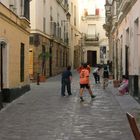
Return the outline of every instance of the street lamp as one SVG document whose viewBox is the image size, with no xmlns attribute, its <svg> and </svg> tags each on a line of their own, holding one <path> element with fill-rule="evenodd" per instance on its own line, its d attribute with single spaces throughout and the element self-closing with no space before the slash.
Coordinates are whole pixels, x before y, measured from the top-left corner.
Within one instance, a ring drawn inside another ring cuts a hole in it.
<svg viewBox="0 0 140 140">
<path fill-rule="evenodd" d="M 66 17 L 69 22 L 70 20 L 71 14 L 68 12 L 67 11 Z"/>
</svg>

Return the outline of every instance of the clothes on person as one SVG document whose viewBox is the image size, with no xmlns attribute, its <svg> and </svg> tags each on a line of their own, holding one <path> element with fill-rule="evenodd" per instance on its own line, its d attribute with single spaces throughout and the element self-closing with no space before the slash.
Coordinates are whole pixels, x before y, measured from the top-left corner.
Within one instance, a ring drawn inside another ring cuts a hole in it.
<svg viewBox="0 0 140 140">
<path fill-rule="evenodd" d="M 72 75 L 71 70 L 71 66 L 68 66 L 66 70 L 64 72 L 63 70 L 61 81 L 61 95 L 64 96 L 65 96 L 65 88 L 67 88 L 67 91 L 68 95 L 72 95 L 71 90 L 71 85 Z"/>
<path fill-rule="evenodd" d="M 83 96 L 83 92 L 85 87 L 87 89 L 91 97 L 91 98 L 95 98 L 95 94 L 94 96 L 90 87 L 89 78 L 90 73 L 88 69 L 87 68 L 87 64 L 85 64 L 87 63 L 83 64 L 83 68 L 80 73 L 80 97 L 81 101 L 84 101 Z"/>
<path fill-rule="evenodd" d="M 109 71 L 107 66 L 108 65 L 104 66 L 103 71 L 103 78 L 109 78 Z"/>
<path fill-rule="evenodd" d="M 95 81 L 96 85 L 98 83 L 100 83 L 100 69 L 98 67 L 94 67 L 93 70 L 93 74 Z"/>
<path fill-rule="evenodd" d="M 124 76 L 123 75 L 123 80 L 119 88 L 118 89 L 119 91 L 119 95 L 123 95 L 127 93 L 129 91 L 128 88 L 128 79 Z"/>
<path fill-rule="evenodd" d="M 106 64 L 103 68 L 103 89 L 105 89 L 108 85 L 109 71 L 108 66 Z"/>
<path fill-rule="evenodd" d="M 83 65 L 86 64 L 87 66 L 87 68 L 86 68 L 89 72 L 90 74 L 91 70 L 90 64 L 85 63 L 81 63 L 81 66 L 77 68 L 78 73 L 80 73 L 83 68 Z"/>
</svg>

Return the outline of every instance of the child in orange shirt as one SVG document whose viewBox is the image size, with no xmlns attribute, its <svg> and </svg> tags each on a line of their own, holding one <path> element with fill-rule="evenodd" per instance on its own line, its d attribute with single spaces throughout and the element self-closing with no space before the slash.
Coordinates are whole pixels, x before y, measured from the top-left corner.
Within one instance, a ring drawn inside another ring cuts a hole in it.
<svg viewBox="0 0 140 140">
<path fill-rule="evenodd" d="M 95 98 L 95 94 L 94 96 L 90 87 L 89 80 L 89 75 L 90 73 L 88 69 L 87 68 L 87 64 L 83 64 L 83 68 L 80 73 L 80 98 L 82 102 L 84 101 L 83 96 L 83 91 L 85 87 L 88 91 L 91 97 L 91 98 Z"/>
</svg>

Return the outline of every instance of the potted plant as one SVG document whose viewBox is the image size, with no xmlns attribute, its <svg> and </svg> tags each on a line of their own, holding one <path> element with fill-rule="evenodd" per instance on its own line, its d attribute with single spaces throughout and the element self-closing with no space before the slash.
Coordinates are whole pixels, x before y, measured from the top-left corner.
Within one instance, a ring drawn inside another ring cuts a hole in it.
<svg viewBox="0 0 140 140">
<path fill-rule="evenodd" d="M 39 80 L 42 82 L 44 82 L 46 79 L 46 62 L 49 58 L 50 56 L 49 52 L 43 51 L 39 54 L 38 59 L 42 61 L 40 62 L 41 64 L 41 72 L 39 76 Z"/>
<path fill-rule="evenodd" d="M 114 77 L 112 73 L 110 71 L 109 76 L 109 80 L 113 80 L 113 76 Z"/>
</svg>

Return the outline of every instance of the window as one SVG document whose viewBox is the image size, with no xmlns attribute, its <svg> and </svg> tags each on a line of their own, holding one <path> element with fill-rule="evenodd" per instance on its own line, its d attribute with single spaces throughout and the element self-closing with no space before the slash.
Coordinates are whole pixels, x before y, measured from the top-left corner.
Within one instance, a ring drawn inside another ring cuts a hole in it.
<svg viewBox="0 0 140 140">
<path fill-rule="evenodd" d="M 45 34 L 46 30 L 46 18 L 44 16 L 43 21 L 43 31 Z"/>
<path fill-rule="evenodd" d="M 29 18 L 29 13 L 30 9 L 29 4 L 29 0 L 24 0 L 24 18 L 25 16 L 28 20 Z"/>
<path fill-rule="evenodd" d="M 58 48 L 56 51 L 56 65 L 58 68 L 59 61 L 58 52 Z"/>
<path fill-rule="evenodd" d="M 76 27 L 76 6 L 74 6 L 74 24 Z"/>
<path fill-rule="evenodd" d="M 25 47 L 23 43 L 21 43 L 20 52 L 20 81 L 23 82 L 24 80 L 24 49 Z"/>
<path fill-rule="evenodd" d="M 73 16 L 73 3 L 71 1 L 71 13 Z"/>
<path fill-rule="evenodd" d="M 133 66 L 134 70 L 134 74 L 137 75 L 138 75 L 138 70 L 139 64 L 138 60 L 139 61 L 138 55 L 139 57 L 139 18 L 136 18 L 135 22 L 134 20 L 134 34 L 133 32 L 134 40 L 133 46 L 134 48 L 134 53 L 133 51 L 134 55 L 134 60 L 133 58 L 134 62 L 134 68 Z"/>
<path fill-rule="evenodd" d="M 88 35 L 95 35 L 96 31 L 96 25 L 94 24 L 88 24 Z"/>
</svg>

